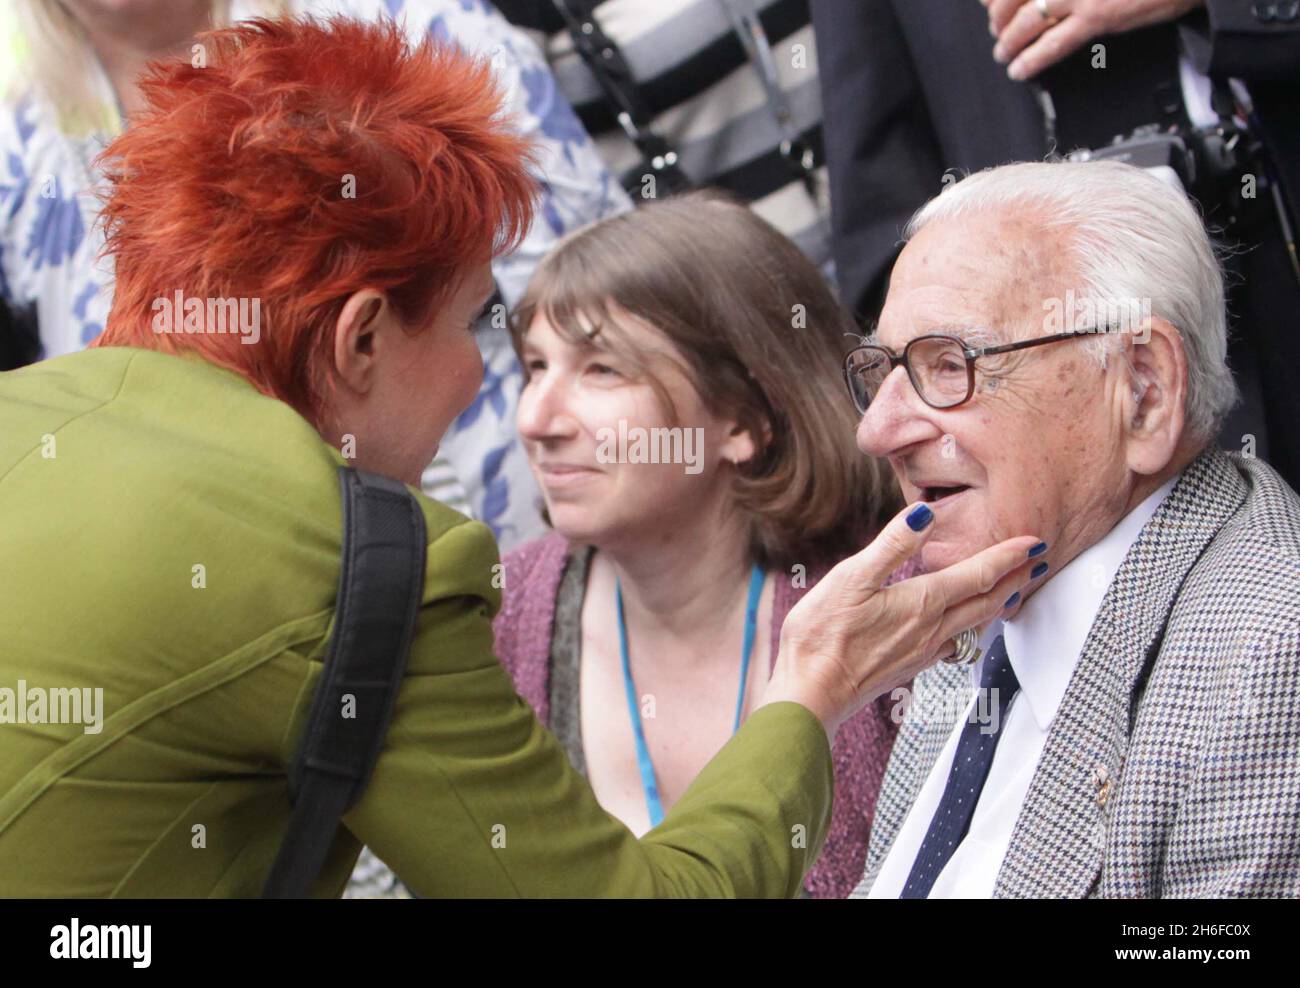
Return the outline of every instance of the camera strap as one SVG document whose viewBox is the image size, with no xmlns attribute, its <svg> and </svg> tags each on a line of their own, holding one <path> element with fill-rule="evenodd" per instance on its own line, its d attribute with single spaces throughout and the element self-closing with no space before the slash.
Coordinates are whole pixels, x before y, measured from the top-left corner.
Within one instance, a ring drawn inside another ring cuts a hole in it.
<svg viewBox="0 0 1300 988">
<path fill-rule="evenodd" d="M 642 155 L 643 163 L 668 185 L 669 191 L 685 190 L 693 184 L 678 165 L 678 153 L 668 141 L 651 129 L 652 113 L 635 83 L 632 71 L 620 47 L 606 35 L 593 15 L 594 4 L 589 0 L 552 0 L 562 17 L 575 48 L 613 109 L 620 126 Z"/>
<path fill-rule="evenodd" d="M 1235 148 L 1234 142 L 1240 142 L 1239 160 L 1249 162 L 1250 167 L 1262 172 L 1278 226 L 1277 231 L 1281 238 L 1296 280 L 1300 285 L 1300 255 L 1297 250 L 1296 237 L 1278 175 L 1247 93 L 1239 100 L 1228 80 L 1220 76 L 1211 76 L 1211 106 L 1220 120 L 1220 126 L 1229 137 L 1230 150 Z"/>
<path fill-rule="evenodd" d="M 576 49 L 614 110 L 619 125 L 655 172 L 668 175 L 672 189 L 694 185 L 678 168 L 678 151 L 651 127 L 653 113 L 635 83 L 633 72 L 619 45 L 605 33 L 594 17 L 594 0 L 553 0 Z M 764 90 L 765 103 L 780 135 L 779 153 L 802 180 L 811 195 L 816 195 L 816 157 L 814 149 L 798 133 L 787 95 L 781 86 L 774 52 L 753 0 L 720 0 L 747 59 L 759 77 Z"/>
<path fill-rule="evenodd" d="M 816 196 L 815 173 L 816 163 L 814 149 L 800 137 L 795 125 L 787 94 L 781 87 L 774 52 L 753 0 L 720 0 L 732 21 L 733 28 L 763 84 L 768 110 L 781 135 L 780 152 L 783 158 L 800 176 L 811 196 Z"/>
</svg>

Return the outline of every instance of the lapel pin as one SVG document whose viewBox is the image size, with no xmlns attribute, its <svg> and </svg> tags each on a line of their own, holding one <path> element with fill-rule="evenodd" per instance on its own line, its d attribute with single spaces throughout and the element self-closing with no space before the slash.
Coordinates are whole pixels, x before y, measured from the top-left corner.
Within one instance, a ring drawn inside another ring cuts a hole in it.
<svg viewBox="0 0 1300 988">
<path fill-rule="evenodd" d="M 1097 791 L 1096 796 L 1098 807 L 1104 807 L 1107 802 L 1111 788 L 1111 783 L 1108 770 L 1105 765 L 1099 764 L 1093 769 L 1092 780 Z"/>
</svg>

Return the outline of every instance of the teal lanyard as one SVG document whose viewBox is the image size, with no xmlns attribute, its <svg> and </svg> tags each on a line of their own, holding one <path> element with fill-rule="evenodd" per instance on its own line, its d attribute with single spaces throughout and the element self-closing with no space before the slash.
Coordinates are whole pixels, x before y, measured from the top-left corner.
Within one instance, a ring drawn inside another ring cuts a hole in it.
<svg viewBox="0 0 1300 988">
<path fill-rule="evenodd" d="M 638 701 L 631 674 L 621 584 L 616 579 L 616 600 L 620 650 L 626 695 L 637 751 L 638 766 L 647 802 L 651 827 L 655 827 L 662 821 L 664 814 L 652 760 L 648 750 L 642 725 Z M 740 682 L 734 718 L 733 733 L 739 729 L 744 704 L 751 652 L 755 633 L 758 604 L 765 578 L 762 570 L 756 562 L 752 568 L 746 608 L 741 661 Z"/>
</svg>

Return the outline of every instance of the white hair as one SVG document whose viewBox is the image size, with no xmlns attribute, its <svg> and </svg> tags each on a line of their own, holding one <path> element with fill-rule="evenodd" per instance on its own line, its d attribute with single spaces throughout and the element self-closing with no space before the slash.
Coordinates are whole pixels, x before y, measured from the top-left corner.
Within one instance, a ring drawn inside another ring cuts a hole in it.
<svg viewBox="0 0 1300 988">
<path fill-rule="evenodd" d="M 1000 210 L 1032 212 L 1046 230 L 1065 230 L 1080 290 L 1099 305 L 1118 299 L 1149 300 L 1151 315 L 1163 318 L 1181 332 L 1189 366 L 1185 414 L 1188 431 L 1203 441 L 1212 439 L 1239 395 L 1227 361 L 1227 334 L 1223 273 L 1206 229 L 1193 205 L 1182 192 L 1140 168 L 1115 161 L 1103 161 L 1018 163 L 987 169 L 965 178 L 926 203 L 908 222 L 903 235 L 907 240 L 932 221 Z M 1088 343 L 1104 367 L 1110 339 L 1102 333 Z"/>
</svg>

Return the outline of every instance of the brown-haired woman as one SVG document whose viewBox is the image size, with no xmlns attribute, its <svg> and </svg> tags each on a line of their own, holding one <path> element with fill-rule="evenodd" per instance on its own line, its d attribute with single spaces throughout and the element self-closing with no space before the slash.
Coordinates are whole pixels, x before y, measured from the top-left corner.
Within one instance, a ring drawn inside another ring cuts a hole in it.
<svg viewBox="0 0 1300 988">
<path fill-rule="evenodd" d="M 743 206 L 716 193 L 691 193 L 592 225 L 561 242 L 541 263 L 515 316 L 514 335 L 526 375 L 517 421 L 555 533 L 506 555 L 502 611 L 495 624 L 498 654 L 524 696 L 554 731 L 604 807 L 639 835 L 653 827 L 754 707 L 772 670 L 786 613 L 831 565 L 865 545 L 896 507 L 894 491 L 878 464 L 856 451 L 854 411 L 845 397 L 840 361 L 853 327 L 819 273 L 794 244 Z M 861 876 L 874 803 L 895 731 L 888 694 L 845 723 L 833 745 L 836 797 L 826 849 L 805 879 L 805 892 L 817 897 L 843 897 Z"/>
</svg>

